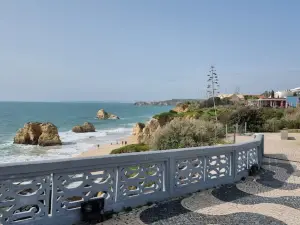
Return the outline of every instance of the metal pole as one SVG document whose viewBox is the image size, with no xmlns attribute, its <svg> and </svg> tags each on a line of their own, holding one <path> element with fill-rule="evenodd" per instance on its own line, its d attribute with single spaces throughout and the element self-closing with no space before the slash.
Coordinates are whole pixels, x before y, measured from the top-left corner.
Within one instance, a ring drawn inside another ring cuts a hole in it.
<svg viewBox="0 0 300 225">
<path fill-rule="evenodd" d="M 245 135 L 247 132 L 247 122 L 245 122 Z"/>
<path fill-rule="evenodd" d="M 236 123 L 236 135 L 238 132 L 238 123 Z"/>
<path fill-rule="evenodd" d="M 225 128 L 225 135 L 227 141 L 228 135 L 228 127 L 226 123 Z"/>
</svg>

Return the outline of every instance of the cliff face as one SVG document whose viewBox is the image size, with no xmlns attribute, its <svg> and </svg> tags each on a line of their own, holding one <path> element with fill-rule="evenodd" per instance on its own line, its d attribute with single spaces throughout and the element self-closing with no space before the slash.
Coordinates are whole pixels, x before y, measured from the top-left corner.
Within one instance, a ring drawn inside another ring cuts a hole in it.
<svg viewBox="0 0 300 225">
<path fill-rule="evenodd" d="M 159 121 L 156 119 L 153 118 L 148 122 L 146 124 L 138 123 L 134 126 L 132 134 L 137 137 L 138 143 L 144 143 L 148 144 L 149 143 L 154 132 L 161 127 Z"/>
<path fill-rule="evenodd" d="M 174 111 L 178 113 L 187 112 L 188 110 L 189 105 L 187 104 L 186 104 L 181 103 L 177 104 L 175 108 L 171 109 Z"/>
</svg>

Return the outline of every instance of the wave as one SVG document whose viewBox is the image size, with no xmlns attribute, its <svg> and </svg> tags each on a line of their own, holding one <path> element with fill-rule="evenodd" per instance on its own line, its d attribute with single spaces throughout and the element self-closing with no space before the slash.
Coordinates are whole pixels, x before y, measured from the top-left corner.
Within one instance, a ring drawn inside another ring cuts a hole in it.
<svg viewBox="0 0 300 225">
<path fill-rule="evenodd" d="M 109 135 L 110 134 L 118 134 L 122 133 L 126 134 L 130 134 L 132 128 L 126 128 L 120 127 L 120 128 L 104 130 L 100 130 L 95 132 L 81 133 L 75 133 L 70 130 L 70 131 L 63 132 L 59 132 L 59 134 L 63 143 L 73 143 L 78 141 L 83 140 L 94 138 L 105 137 Z"/>
<path fill-rule="evenodd" d="M 51 159 L 68 158 L 81 154 L 81 153 L 97 146 L 97 144 L 107 144 L 109 143 L 130 135 L 132 130 L 132 126 L 129 128 L 120 127 L 112 129 L 99 130 L 95 132 L 81 133 L 75 133 L 71 131 L 59 132 L 59 134 L 63 144 L 62 146 L 58 146 L 44 147 L 28 145 L 14 145 L 12 139 L 4 143 L 0 144 L 0 151 L 1 163 L 6 163 L 20 161 L 26 162 L 27 161 L 38 161 L 47 159 Z"/>
</svg>

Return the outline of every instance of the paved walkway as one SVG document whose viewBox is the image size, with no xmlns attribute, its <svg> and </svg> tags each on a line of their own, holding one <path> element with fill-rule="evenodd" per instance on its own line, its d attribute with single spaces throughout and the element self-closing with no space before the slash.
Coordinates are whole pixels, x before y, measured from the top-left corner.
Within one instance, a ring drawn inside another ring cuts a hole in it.
<svg viewBox="0 0 300 225">
<path fill-rule="evenodd" d="M 263 169 L 261 173 L 255 177 L 250 177 L 240 183 L 228 185 L 213 189 L 201 191 L 187 196 L 136 209 L 128 213 L 121 213 L 114 215 L 112 219 L 108 220 L 100 224 L 107 225 L 143 224 L 162 225 L 172 224 L 173 225 L 186 224 L 190 225 L 211 224 L 232 224 L 236 225 L 243 224 L 270 224 L 277 225 L 281 224 L 300 225 L 300 134 L 294 135 L 296 140 L 281 141 L 279 134 L 265 134 L 265 149 L 266 157 L 264 160 Z M 238 137 L 237 142 L 248 140 L 250 137 Z"/>
</svg>

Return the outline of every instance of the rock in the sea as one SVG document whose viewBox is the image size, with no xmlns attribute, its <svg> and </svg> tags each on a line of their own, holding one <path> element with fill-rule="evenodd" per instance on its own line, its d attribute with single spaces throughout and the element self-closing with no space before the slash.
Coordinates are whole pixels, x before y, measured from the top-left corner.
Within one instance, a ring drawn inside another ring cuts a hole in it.
<svg viewBox="0 0 300 225">
<path fill-rule="evenodd" d="M 82 125 L 78 125 L 73 127 L 72 130 L 73 132 L 78 133 L 94 132 L 95 132 L 95 128 L 94 125 L 88 122 L 86 122 Z"/>
<path fill-rule="evenodd" d="M 109 118 L 107 119 L 121 119 L 119 117 L 113 114 L 109 114 Z"/>
<path fill-rule="evenodd" d="M 58 134 L 58 130 L 56 126 L 53 124 L 48 122 L 46 123 L 34 122 L 30 122 L 25 124 L 23 128 L 19 129 L 15 137 L 14 138 L 14 143 L 17 144 L 23 144 L 34 145 L 47 146 L 62 145 L 62 143 Z"/>
<path fill-rule="evenodd" d="M 100 109 L 97 113 L 97 118 L 100 119 L 108 119 L 109 115 L 108 114 L 104 109 Z"/>
<path fill-rule="evenodd" d="M 97 118 L 100 119 L 104 120 L 107 119 L 120 119 L 119 117 L 113 114 L 109 113 L 107 113 L 104 109 L 100 109 L 97 113 Z"/>
</svg>

